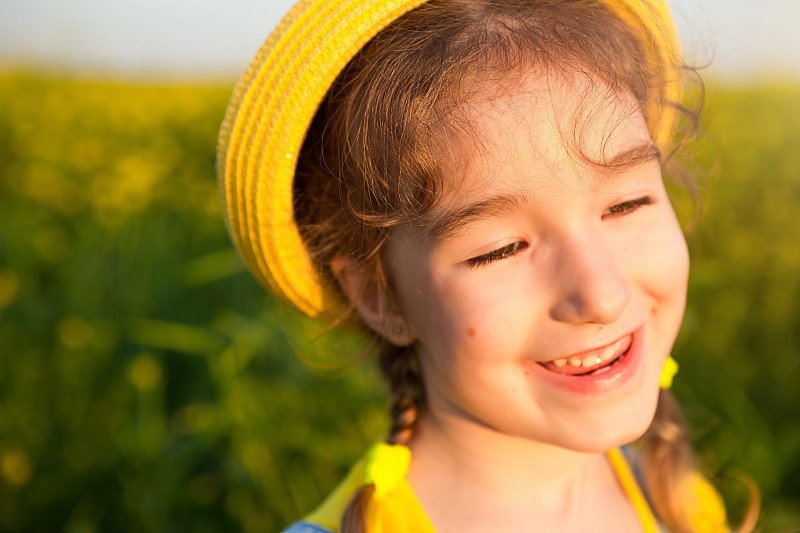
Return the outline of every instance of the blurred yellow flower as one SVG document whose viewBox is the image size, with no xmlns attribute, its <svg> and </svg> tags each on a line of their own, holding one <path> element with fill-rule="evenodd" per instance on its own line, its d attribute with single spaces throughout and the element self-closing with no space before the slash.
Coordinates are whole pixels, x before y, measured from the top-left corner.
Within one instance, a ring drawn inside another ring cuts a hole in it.
<svg viewBox="0 0 800 533">
<path fill-rule="evenodd" d="M 37 253 L 40 258 L 51 263 L 59 263 L 65 260 L 69 256 L 71 248 L 70 241 L 70 236 L 61 228 L 55 226 L 42 228 L 32 236 L 31 243 L 32 247 Z"/>
<path fill-rule="evenodd" d="M 33 475 L 33 465 L 28 455 L 23 450 L 17 449 L 6 450 L 0 453 L 0 474 L 6 483 L 13 486 L 23 486 L 30 482 Z"/>
<path fill-rule="evenodd" d="M 140 390 L 145 391 L 153 390 L 160 384 L 163 374 L 162 365 L 152 356 L 145 353 L 134 358 L 129 367 L 128 373 L 128 377 L 131 383 Z"/>
<path fill-rule="evenodd" d="M 67 316 L 60 321 L 58 327 L 58 337 L 60 342 L 68 348 L 77 349 L 85 348 L 90 342 L 93 336 L 93 329 L 90 323 L 84 318 L 77 316 Z"/>
<path fill-rule="evenodd" d="M 16 300 L 19 288 L 19 279 L 13 271 L 6 269 L 0 269 L 0 310 L 9 306 Z"/>
<path fill-rule="evenodd" d="M 181 431 L 187 433 L 197 433 L 206 431 L 212 428 L 215 421 L 216 413 L 213 405 L 206 403 L 193 403 L 176 411 L 172 418 L 172 426 Z"/>
</svg>

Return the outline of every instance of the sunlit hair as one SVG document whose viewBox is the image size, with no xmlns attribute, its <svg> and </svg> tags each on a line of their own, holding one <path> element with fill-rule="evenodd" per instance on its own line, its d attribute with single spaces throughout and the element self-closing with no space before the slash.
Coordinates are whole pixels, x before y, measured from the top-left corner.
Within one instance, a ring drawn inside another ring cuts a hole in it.
<svg viewBox="0 0 800 533">
<path fill-rule="evenodd" d="M 630 26 L 598 0 L 432 0 L 402 17 L 369 42 L 343 72 L 328 93 L 309 130 L 301 155 L 294 187 L 296 220 L 313 261 L 330 286 L 336 286 L 330 264 L 337 254 L 348 254 L 365 269 L 363 291 L 378 294 L 380 309 L 389 310 L 393 304 L 392 284 L 381 258 L 390 229 L 409 222 L 424 223 L 442 188 L 441 160 L 436 156 L 443 132 L 469 143 L 471 130 L 461 110 L 482 89 L 525 72 L 539 72 L 560 80 L 582 76 L 591 82 L 586 91 L 605 90 L 609 96 L 635 98 L 652 132 L 658 130 L 665 109 L 671 108 L 684 118 L 682 124 L 696 124 L 696 113 L 667 98 L 666 83 L 685 70 L 678 64 L 653 65 Z M 686 430 L 669 392 L 662 392 L 656 418 L 641 443 L 646 488 L 657 515 L 670 531 L 691 531 L 680 494 L 682 476 L 694 467 Z M 425 408 L 422 381 L 415 358 L 414 347 L 396 347 L 375 336 L 380 345 L 379 363 L 390 384 L 392 424 L 387 442 L 405 444 L 411 439 L 419 412 Z M 364 514 L 373 490 L 369 485 L 357 491 L 343 517 L 342 532 L 365 532 Z M 586 159 L 580 122 L 586 115 L 579 112 L 575 122 L 561 134 L 572 152 Z M 662 148 L 662 162 L 668 162 L 678 143 Z"/>
</svg>

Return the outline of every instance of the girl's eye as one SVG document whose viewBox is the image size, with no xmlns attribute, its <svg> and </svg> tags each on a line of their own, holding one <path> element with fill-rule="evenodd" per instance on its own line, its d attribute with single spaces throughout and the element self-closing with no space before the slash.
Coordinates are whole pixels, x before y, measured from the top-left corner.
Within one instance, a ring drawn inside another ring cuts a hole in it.
<svg viewBox="0 0 800 533">
<path fill-rule="evenodd" d="M 644 206 L 653 204 L 654 200 L 648 196 L 647 196 L 636 199 L 622 202 L 612 206 L 603 213 L 603 217 L 610 216 L 624 216 L 632 213 Z"/>
<path fill-rule="evenodd" d="M 526 243 L 517 241 L 487 253 L 467 260 L 466 263 L 470 268 L 474 268 L 484 266 L 496 261 L 506 259 L 515 255 L 520 251 L 524 249 L 528 246 Z"/>
</svg>

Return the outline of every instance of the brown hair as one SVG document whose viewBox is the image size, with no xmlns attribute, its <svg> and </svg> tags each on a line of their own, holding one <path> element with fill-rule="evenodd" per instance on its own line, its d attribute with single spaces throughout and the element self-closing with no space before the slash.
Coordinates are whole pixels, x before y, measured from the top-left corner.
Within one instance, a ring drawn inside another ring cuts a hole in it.
<svg viewBox="0 0 800 533">
<path fill-rule="evenodd" d="M 565 76 L 576 73 L 602 80 L 611 93 L 631 93 L 646 112 L 646 119 L 653 132 L 666 107 L 676 108 L 694 123 L 697 115 L 667 99 L 665 86 L 681 68 L 680 64 L 654 65 L 630 25 L 599 0 L 432 0 L 399 19 L 367 44 L 346 68 L 329 91 L 310 128 L 299 161 L 294 190 L 296 218 L 307 247 L 322 276 L 334 285 L 330 264 L 335 254 L 348 254 L 367 269 L 363 289 L 378 293 L 382 310 L 392 304 L 391 282 L 382 262 L 382 250 L 390 229 L 406 222 L 423 220 L 436 201 L 442 178 L 432 140 L 440 128 L 457 127 L 458 108 L 469 101 L 475 80 L 502 79 L 511 73 L 533 68 L 545 73 Z M 669 392 L 662 393 L 656 418 L 642 442 L 646 485 L 655 510 L 666 527 L 675 532 L 692 530 L 679 504 L 679 479 L 693 464 L 685 429 Z M 404 444 L 410 440 L 419 410 L 425 408 L 422 381 L 415 362 L 414 347 L 399 347 L 381 342 L 379 363 L 390 384 L 392 426 L 387 441 Z M 365 532 L 364 514 L 374 487 L 366 485 L 355 494 L 342 519 L 342 532 Z M 577 127 L 572 136 L 581 139 Z"/>
</svg>

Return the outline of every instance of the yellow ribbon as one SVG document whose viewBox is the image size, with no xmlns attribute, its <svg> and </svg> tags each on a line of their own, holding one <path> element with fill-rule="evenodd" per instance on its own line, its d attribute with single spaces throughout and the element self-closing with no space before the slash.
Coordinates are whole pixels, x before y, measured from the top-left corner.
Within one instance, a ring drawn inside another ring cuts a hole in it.
<svg viewBox="0 0 800 533">
<path fill-rule="evenodd" d="M 676 375 L 679 369 L 678 363 L 674 359 L 670 354 L 665 362 L 660 379 L 660 387 L 663 389 L 670 389 L 672 385 L 674 376 Z"/>
<path fill-rule="evenodd" d="M 370 450 L 365 468 L 365 484 L 374 484 L 375 488 L 373 497 L 379 499 L 383 497 L 394 489 L 405 477 L 408 471 L 411 457 L 410 450 L 404 445 L 392 445 L 380 442 Z"/>
</svg>

